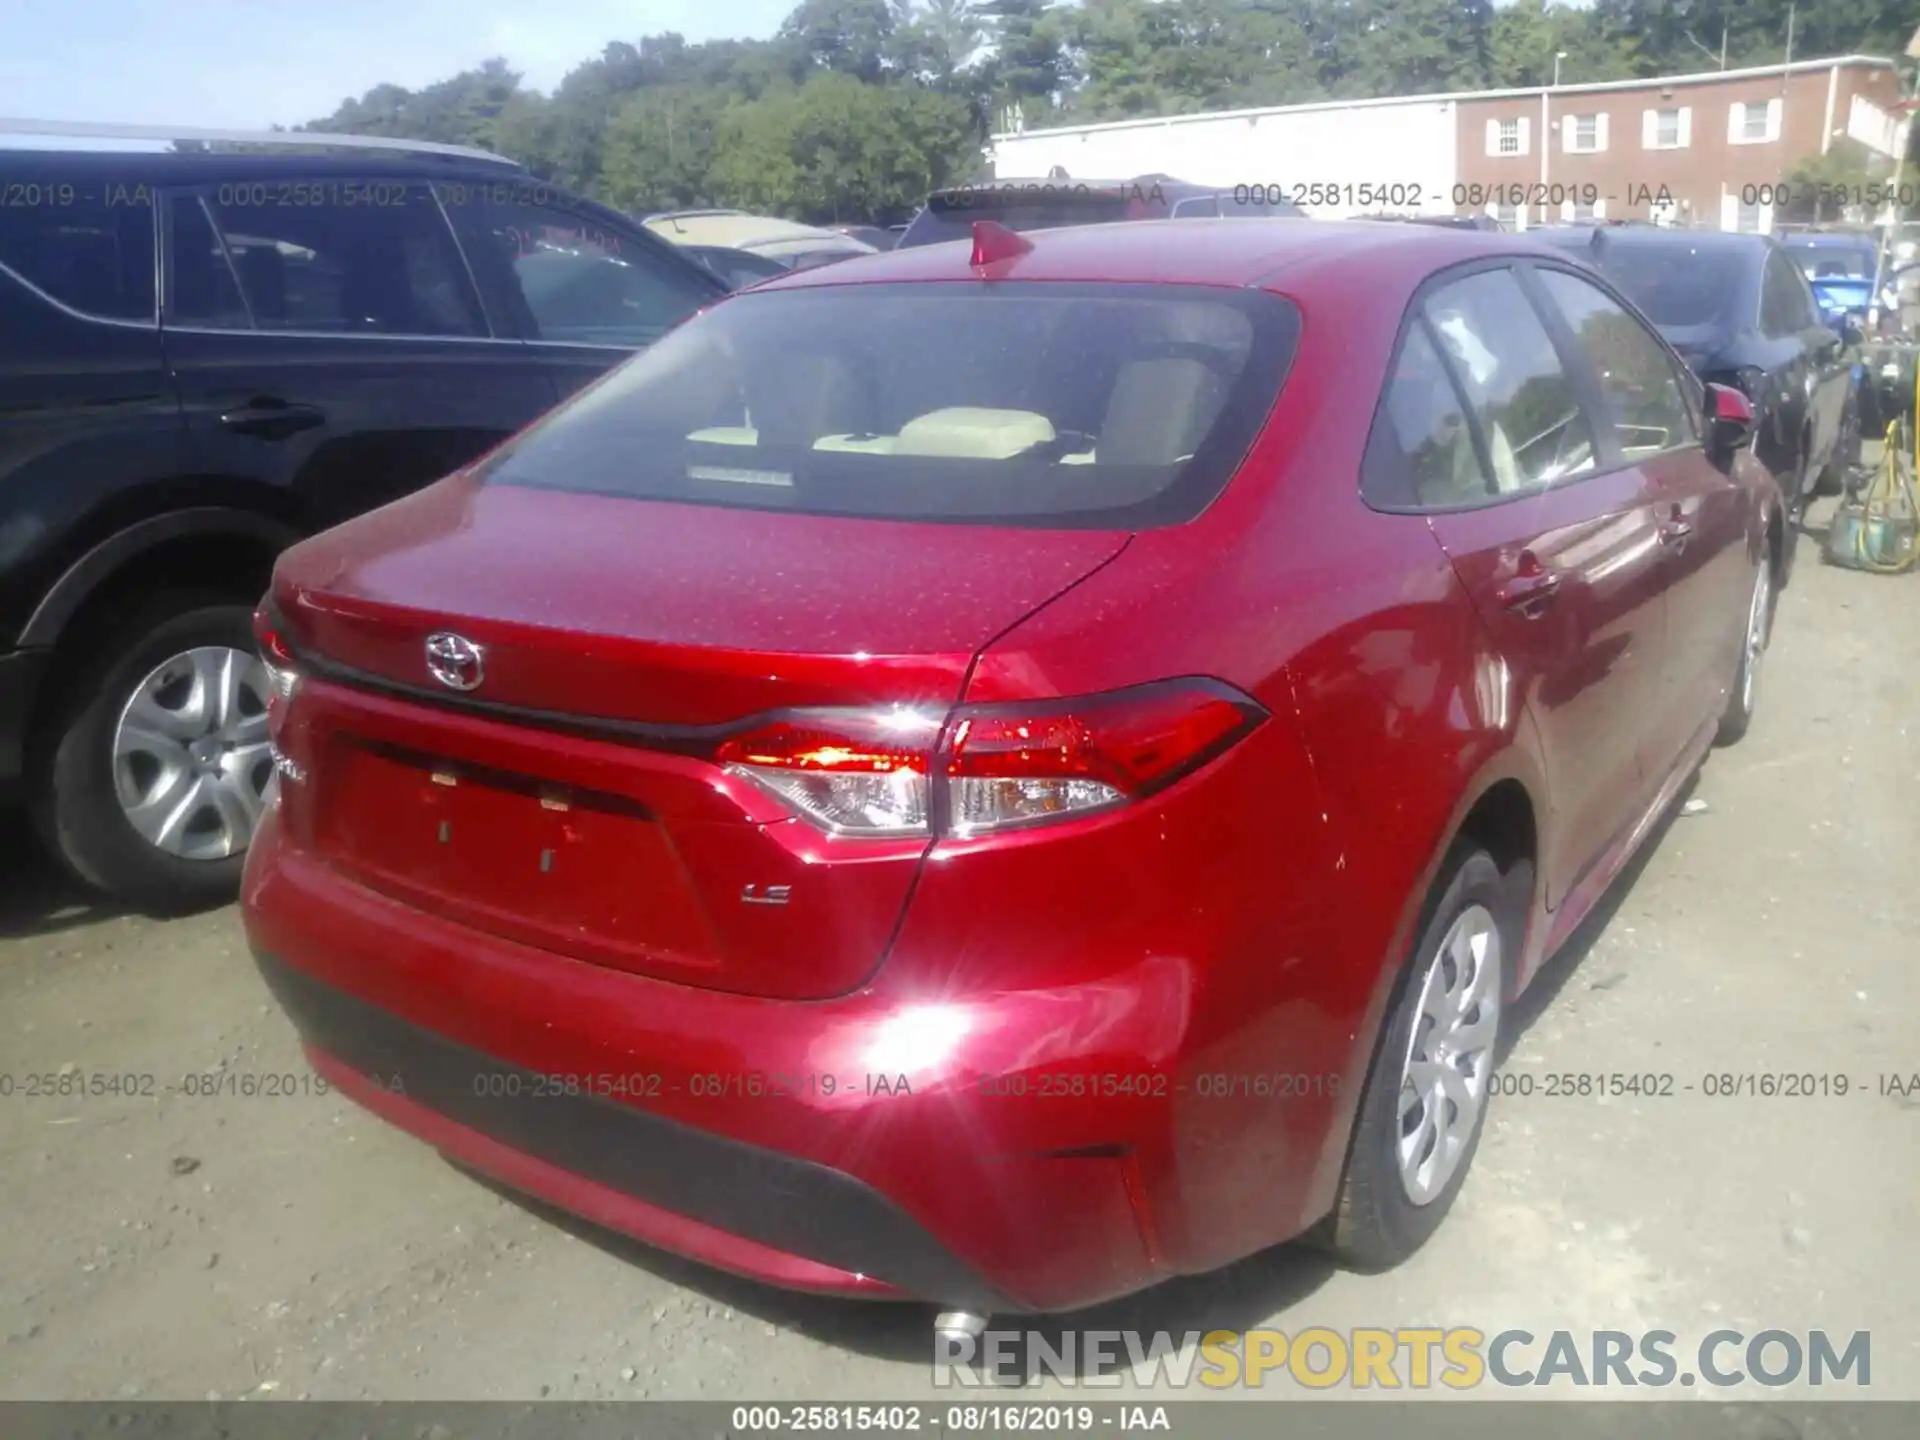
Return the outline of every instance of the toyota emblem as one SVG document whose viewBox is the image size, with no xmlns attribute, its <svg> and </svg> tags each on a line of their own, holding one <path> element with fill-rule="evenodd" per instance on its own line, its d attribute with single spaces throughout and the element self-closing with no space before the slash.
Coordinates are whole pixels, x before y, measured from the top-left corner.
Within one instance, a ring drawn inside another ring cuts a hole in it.
<svg viewBox="0 0 1920 1440">
<path fill-rule="evenodd" d="M 484 658 L 481 646 L 459 635 L 448 632 L 440 632 L 429 636 L 426 641 L 426 658 L 429 671 L 436 680 L 455 690 L 472 691 L 480 685 L 484 677 Z"/>
</svg>

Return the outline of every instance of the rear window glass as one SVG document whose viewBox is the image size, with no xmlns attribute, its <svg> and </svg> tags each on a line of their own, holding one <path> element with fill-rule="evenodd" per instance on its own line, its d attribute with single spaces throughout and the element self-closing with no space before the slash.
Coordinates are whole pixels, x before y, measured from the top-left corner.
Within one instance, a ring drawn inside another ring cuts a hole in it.
<svg viewBox="0 0 1920 1440">
<path fill-rule="evenodd" d="M 1270 411 L 1295 348 L 1299 319 L 1290 303 L 1262 292 L 1195 287 L 957 282 L 760 291 L 741 294 L 678 329 L 501 451 L 486 473 L 496 483 L 812 513 L 1060 527 L 1141 527 L 1190 519 L 1220 491 Z"/>
<path fill-rule="evenodd" d="M 1784 246 L 1808 278 L 1845 277 L 1872 279 L 1877 267 L 1877 254 L 1870 245 L 1854 246 L 1830 244 L 1813 244 L 1786 242 Z"/>
<path fill-rule="evenodd" d="M 1749 270 L 1753 268 L 1747 255 L 1713 248 L 1676 245 L 1628 246 L 1612 245 L 1599 258 L 1599 267 L 1658 327 L 1676 329 L 1713 325 L 1729 321 L 1738 310 Z"/>
</svg>

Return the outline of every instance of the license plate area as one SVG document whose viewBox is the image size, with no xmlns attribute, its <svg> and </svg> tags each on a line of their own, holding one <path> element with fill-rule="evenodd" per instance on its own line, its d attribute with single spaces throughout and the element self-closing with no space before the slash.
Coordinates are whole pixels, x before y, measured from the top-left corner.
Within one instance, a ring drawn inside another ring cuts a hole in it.
<svg viewBox="0 0 1920 1440">
<path fill-rule="evenodd" d="M 597 962 L 635 970 L 710 970 L 719 963 L 715 937 L 665 826 L 643 804 L 626 797 L 442 759 L 375 742 L 347 741 L 328 757 L 326 783 L 318 787 L 322 843 L 332 859 L 372 887 L 484 930 Z"/>
</svg>

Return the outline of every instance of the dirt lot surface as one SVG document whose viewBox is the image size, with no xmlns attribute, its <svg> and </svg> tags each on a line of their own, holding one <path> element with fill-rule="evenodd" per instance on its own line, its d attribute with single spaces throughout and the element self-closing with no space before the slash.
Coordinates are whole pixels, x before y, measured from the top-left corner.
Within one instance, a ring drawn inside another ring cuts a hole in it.
<svg viewBox="0 0 1920 1440">
<path fill-rule="evenodd" d="M 1883 1076 L 1920 1073 L 1920 583 L 1830 570 L 1804 537 L 1800 566 L 1784 598 L 1758 722 L 1746 743 L 1712 756 L 1691 794 L 1707 808 L 1672 819 L 1570 952 L 1548 970 L 1526 1002 L 1505 1072 L 1536 1092 L 1501 1096 L 1463 1200 L 1435 1242 L 1397 1273 L 1360 1277 L 1288 1248 L 1070 1320 L 1079 1327 L 1187 1330 L 1468 1324 L 1485 1329 L 1673 1329 L 1688 1343 L 1714 1329 L 1872 1332 L 1872 1398 L 1920 1396 L 1920 1097 L 1884 1093 Z M 930 1398 L 928 1312 L 785 1296 L 699 1270 L 497 1192 L 334 1095 L 25 1098 L 28 1074 L 307 1074 L 293 1036 L 249 962 L 233 909 L 165 923 L 94 908 L 35 857 L 16 818 L 0 817 L 0 1064 L 18 1083 L 0 1118 L 0 1398 Z M 1546 1076 L 1572 1072 L 1673 1074 L 1668 1098 L 1548 1098 Z M 1705 1076 L 1759 1072 L 1847 1077 L 1847 1096 L 1708 1096 Z"/>
</svg>

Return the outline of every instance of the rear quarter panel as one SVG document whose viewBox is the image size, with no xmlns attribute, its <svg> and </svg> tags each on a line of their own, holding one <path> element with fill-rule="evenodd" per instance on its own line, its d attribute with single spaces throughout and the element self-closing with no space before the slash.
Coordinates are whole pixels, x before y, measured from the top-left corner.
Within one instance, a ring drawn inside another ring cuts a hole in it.
<svg viewBox="0 0 1920 1440">
<path fill-rule="evenodd" d="M 1072 902 L 1049 896 L 1065 927 L 1182 906 L 1203 923 L 1164 931 L 1190 937 L 1180 1043 L 1189 1067 L 1165 1154 L 1141 1157 L 1144 1182 L 1173 1269 L 1204 1269 L 1295 1234 L 1330 1208 L 1378 1028 L 1439 862 L 1473 800 L 1499 778 L 1520 777 L 1546 809 L 1521 705 L 1423 518 L 1374 514 L 1359 499 L 1360 456 L 1407 292 L 1386 297 L 1366 274 L 1293 295 L 1305 317 L 1300 354 L 1269 423 L 1232 485 L 1192 524 L 1140 534 L 1118 559 L 1002 639 L 980 659 L 968 699 L 1080 693 L 1183 674 L 1216 675 L 1255 695 L 1274 717 L 1234 753 L 1168 794 L 1207 792 L 1187 834 L 1163 829 L 1159 858 Z M 1290 1074 L 1314 1076 L 1321 1094 L 1229 1102 L 1194 1094 L 1193 1074 Z M 1032 953 L 1054 926 L 1014 927 L 988 944 L 991 915 L 974 920 L 975 953 L 1007 953 L 1044 969 L 1061 959 Z M 934 895 L 938 865 L 930 865 L 907 926 Z"/>
</svg>

